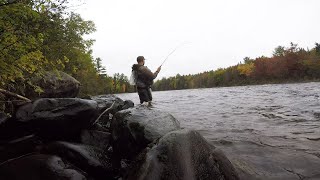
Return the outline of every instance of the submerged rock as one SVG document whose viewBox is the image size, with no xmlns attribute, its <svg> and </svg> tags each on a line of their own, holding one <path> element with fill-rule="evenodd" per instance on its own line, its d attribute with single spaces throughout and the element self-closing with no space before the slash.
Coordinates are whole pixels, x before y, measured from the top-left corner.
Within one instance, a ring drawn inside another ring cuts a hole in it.
<svg viewBox="0 0 320 180">
<path fill-rule="evenodd" d="M 44 153 L 48 153 L 57 155 L 67 160 L 88 174 L 96 179 L 113 179 L 117 175 L 116 171 L 113 167 L 110 160 L 101 149 L 91 146 L 84 145 L 65 142 L 60 141 L 51 143 L 43 148 L 41 152 Z"/>
<path fill-rule="evenodd" d="M 141 153 L 137 159 L 133 164 L 127 175 L 124 179 L 133 180 L 135 179 L 146 180 L 156 179 L 161 180 L 197 180 L 195 179 L 210 180 L 214 179 L 221 180 L 235 180 L 239 179 L 234 167 L 223 153 L 212 146 L 196 131 L 183 130 L 175 131 L 169 133 L 160 139 L 158 143 L 152 148 Z"/>
<path fill-rule="evenodd" d="M 89 128 L 94 122 L 98 114 L 97 111 L 97 104 L 95 101 L 79 99 L 75 98 L 56 98 L 58 99 L 50 98 L 43 98 L 27 104 L 19 108 L 16 114 L 16 120 L 23 123 L 28 125 L 31 130 L 41 137 L 49 140 L 60 139 L 71 139 L 75 138 L 79 136 L 82 129 Z"/>
<path fill-rule="evenodd" d="M 44 98 L 73 98 L 77 96 L 79 92 L 80 88 L 80 82 L 71 76 L 63 72 L 59 71 L 60 72 L 46 72 L 41 78 L 39 77 L 31 79 L 32 83 L 33 84 L 38 86 L 41 87 L 44 92 L 40 93 L 41 94 L 36 93 L 32 90 L 30 90 L 26 91 L 26 97 L 27 97 L 31 99 Z"/>
<path fill-rule="evenodd" d="M 86 180 L 86 174 L 78 170 L 70 164 L 57 156 L 40 154 L 34 154 L 9 161 L 4 163 L 0 165 L 0 179 L 5 180 Z"/>
<path fill-rule="evenodd" d="M 111 123 L 111 130 L 113 142 L 113 146 L 114 150 L 120 157 L 129 158 L 129 159 L 133 157 L 146 147 L 150 143 L 159 138 L 160 138 L 169 132 L 180 129 L 180 125 L 178 121 L 171 114 L 154 109 L 149 108 L 141 106 L 142 107 L 133 108 L 117 112 Z"/>
</svg>

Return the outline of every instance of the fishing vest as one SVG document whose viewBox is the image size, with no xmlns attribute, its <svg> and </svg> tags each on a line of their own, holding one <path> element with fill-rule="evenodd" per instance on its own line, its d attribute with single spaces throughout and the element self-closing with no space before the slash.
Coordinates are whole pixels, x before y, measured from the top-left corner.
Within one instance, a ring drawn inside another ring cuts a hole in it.
<svg viewBox="0 0 320 180">
<path fill-rule="evenodd" d="M 153 83 L 153 79 L 145 75 L 143 71 L 141 70 L 142 66 L 141 67 L 140 66 L 136 72 L 137 79 L 136 80 L 136 86 L 142 88 L 150 87 Z"/>
</svg>

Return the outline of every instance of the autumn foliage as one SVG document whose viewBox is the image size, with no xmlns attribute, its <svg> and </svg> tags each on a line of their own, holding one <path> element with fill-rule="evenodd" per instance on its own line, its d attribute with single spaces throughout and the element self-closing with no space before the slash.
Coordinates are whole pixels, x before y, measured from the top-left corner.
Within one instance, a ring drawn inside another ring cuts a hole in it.
<svg viewBox="0 0 320 180">
<path fill-rule="evenodd" d="M 42 77 L 46 71 L 62 71 L 76 78 L 81 84 L 80 95 L 91 95 L 124 92 L 130 90 L 129 83 L 127 83 L 125 76 L 116 74 L 112 78 L 106 74 L 105 69 L 102 65 L 100 58 L 94 59 L 91 48 L 94 40 L 90 39 L 86 39 L 82 36 L 92 33 L 96 30 L 93 22 L 89 21 L 83 20 L 80 15 L 72 12 L 69 8 L 69 0 L 0 0 L 0 88 L 23 95 L 28 91 L 32 90 L 38 93 L 42 92 L 41 88 L 32 82 L 32 77 Z"/>
<path fill-rule="evenodd" d="M 310 50 L 306 50 L 297 46 L 299 45 L 291 43 L 289 47 L 279 46 L 275 49 L 272 57 L 267 57 L 263 56 L 253 59 L 246 57 L 242 62 L 237 65 L 226 68 L 221 68 L 214 70 L 193 75 L 181 75 L 179 74 L 174 77 L 164 78 L 156 82 L 154 85 L 154 90 L 170 90 L 196 88 L 206 88 L 223 86 L 244 85 L 253 84 L 276 83 L 295 82 L 312 81 L 316 81 L 320 80 L 320 44 L 316 43 L 314 48 Z"/>
</svg>

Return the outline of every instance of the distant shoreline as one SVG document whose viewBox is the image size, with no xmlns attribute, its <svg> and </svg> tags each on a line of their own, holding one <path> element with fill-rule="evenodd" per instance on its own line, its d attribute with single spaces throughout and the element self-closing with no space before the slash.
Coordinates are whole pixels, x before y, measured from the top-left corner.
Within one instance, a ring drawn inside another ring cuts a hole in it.
<svg viewBox="0 0 320 180">
<path fill-rule="evenodd" d="M 187 90 L 204 89 L 215 88 L 232 87 L 236 87 L 247 86 L 251 86 L 268 85 L 285 84 L 298 84 L 309 83 L 316 82 L 314 83 L 320 82 L 320 79 L 316 79 L 318 80 L 308 80 L 296 81 L 292 81 L 276 82 L 266 82 L 247 84 L 236 85 L 224 86 L 205 87 L 198 88 L 194 88 L 178 89 L 162 90 L 152 90 L 155 92 L 168 91 L 183 90 Z"/>
</svg>

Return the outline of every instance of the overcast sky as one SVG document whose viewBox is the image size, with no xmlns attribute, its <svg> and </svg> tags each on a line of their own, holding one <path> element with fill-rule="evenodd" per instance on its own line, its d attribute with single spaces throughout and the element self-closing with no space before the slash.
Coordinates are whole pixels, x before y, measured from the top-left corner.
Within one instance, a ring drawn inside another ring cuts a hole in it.
<svg viewBox="0 0 320 180">
<path fill-rule="evenodd" d="M 277 45 L 289 46 L 290 42 L 298 43 L 300 47 L 313 48 L 315 42 L 320 42 L 320 0 L 198 0 L 87 0 L 84 5 L 77 8 L 77 12 L 86 20 L 91 20 L 95 23 L 97 31 L 89 36 L 96 40 L 93 49 L 93 56 L 102 58 L 108 74 L 123 73 L 129 77 L 131 73 L 131 67 L 136 61 L 136 56 L 143 55 L 146 59 L 146 65 L 154 72 L 169 53 L 176 47 L 183 43 L 188 42 L 180 47 L 171 55 L 163 66 L 159 76 L 164 77 L 174 76 L 178 73 L 182 75 L 199 73 L 201 72 L 235 65 L 247 56 L 253 58 L 263 55 L 270 56 Z"/>
</svg>

